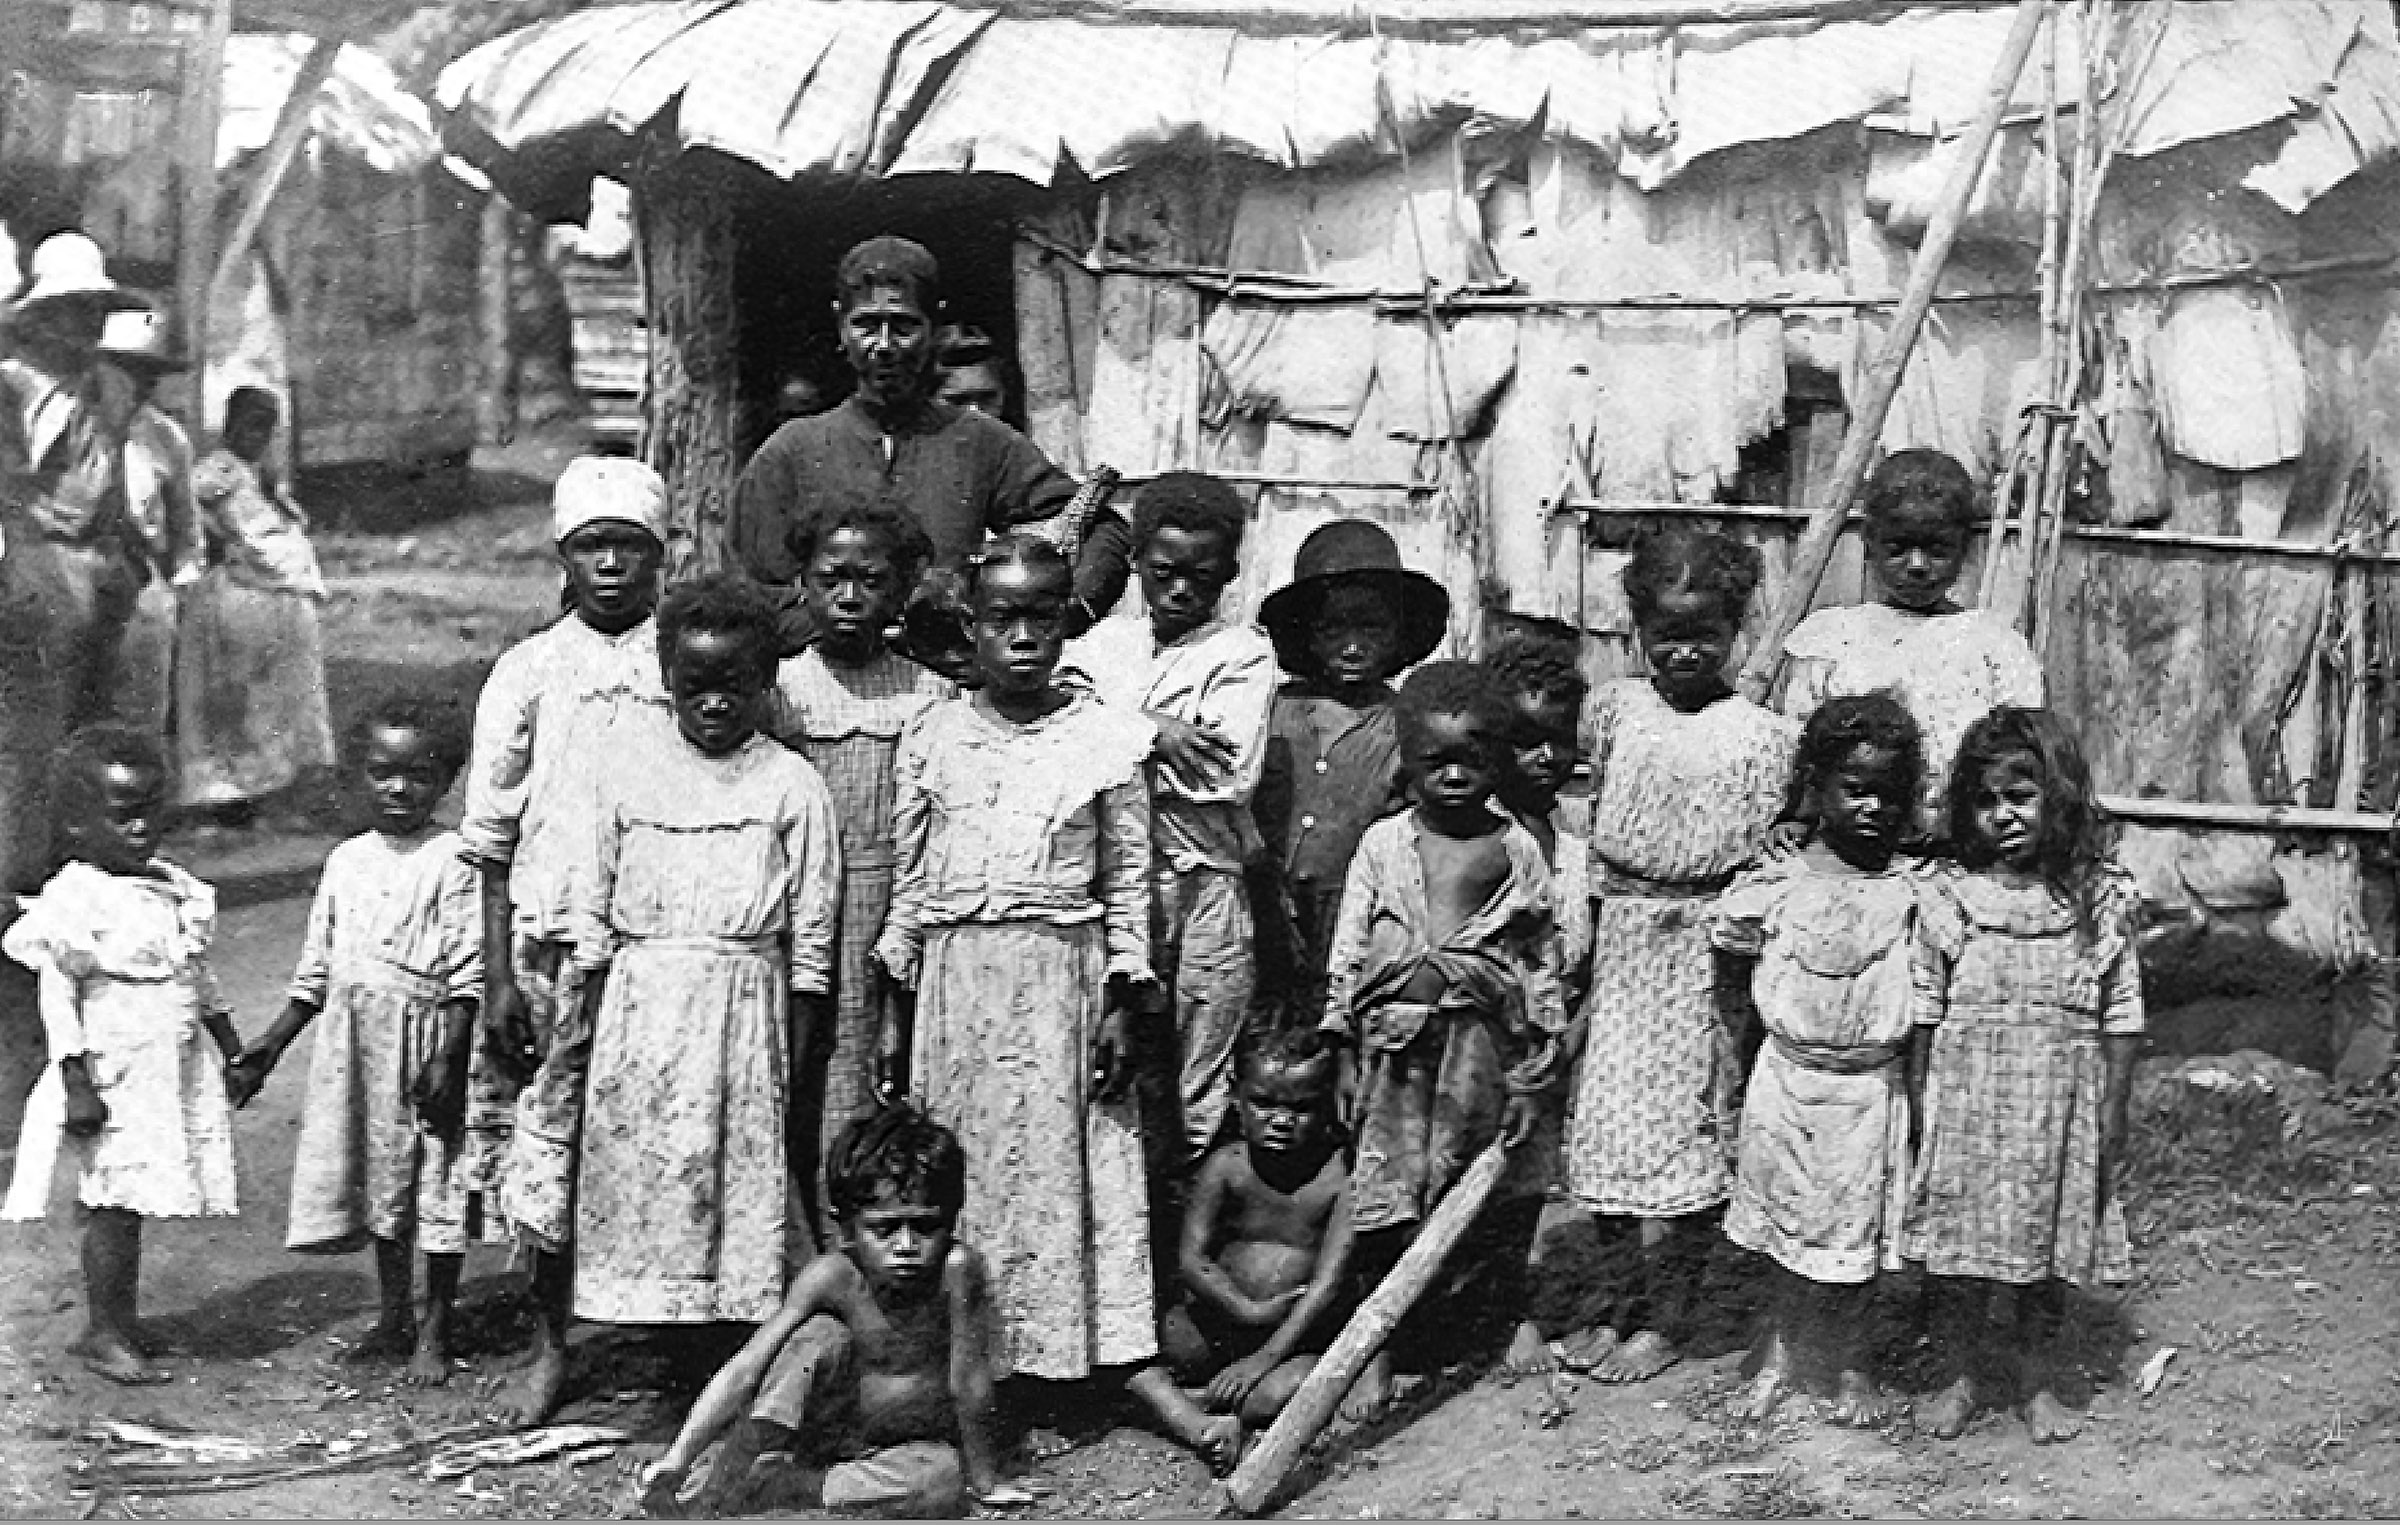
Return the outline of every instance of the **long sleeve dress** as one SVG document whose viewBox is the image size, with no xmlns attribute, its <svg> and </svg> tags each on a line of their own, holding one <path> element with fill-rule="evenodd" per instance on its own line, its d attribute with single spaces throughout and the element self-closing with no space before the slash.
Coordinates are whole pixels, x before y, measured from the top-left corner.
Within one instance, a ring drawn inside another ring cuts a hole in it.
<svg viewBox="0 0 2400 1525">
<path fill-rule="evenodd" d="M 1667 703 L 1646 680 L 1630 679 L 1604 686 L 1593 695 L 1594 779 L 1586 888 L 1592 898 L 1593 948 L 1585 1051 L 1579 1067 L 1567 1145 L 1567 1184 L 1582 1206 L 1595 1213 L 1672 1218 L 1722 1203 L 1731 1188 L 1731 1071 L 1716 995 L 1708 913 L 1736 870 L 1757 856 L 1784 800 L 1797 736 L 1792 723 L 1739 697 L 1727 697 L 1687 715 Z"/>
<path fill-rule="evenodd" d="M 399 1240 L 414 1232 L 418 1248 L 432 1254 L 464 1254 L 470 1239 L 471 1197 L 485 1192 L 485 1239 L 497 1238 L 497 1207 L 490 1197 L 507 1134 L 509 1102 L 482 1044 L 471 1045 L 464 1131 L 454 1143 L 425 1126 L 410 1094 L 421 1071 L 438 1057 L 444 1004 L 481 998 L 482 960 L 479 892 L 474 870 L 460 858 L 454 833 L 427 829 L 405 839 L 370 832 L 342 843 L 327 856 L 288 996 L 316 1005 L 307 1093 L 292 1179 L 287 1248 L 331 1252 L 359 1248 L 363 1236 Z"/>
<path fill-rule="evenodd" d="M 828 791 L 807 761 L 761 735 L 721 758 L 701 754 L 664 720 L 637 733 L 595 803 L 591 871 L 579 879 L 573 962 L 586 978 L 606 975 L 592 1036 L 576 1193 L 574 1311 L 581 1317 L 624 1323 L 760 1322 L 780 1303 L 790 1269 L 813 1251 L 813 1234 L 792 1201 L 787 1132 L 792 1092 L 790 996 L 831 990 L 841 871 L 838 832 Z"/>
<path fill-rule="evenodd" d="M 1110 977 L 1150 981 L 1151 814 L 1141 767 L 1154 738 L 1151 723 L 1083 696 L 1029 724 L 1008 721 L 981 695 L 935 705 L 904 735 L 895 766 L 896 888 L 876 957 L 917 995 L 911 1073 L 917 1103 L 957 1134 L 966 1154 L 966 1201 L 957 1232 L 986 1257 L 999 1313 L 998 1369 L 1062 1381 L 1153 1356 L 1156 1346 L 1144 1160 L 1133 1099 L 1094 1104 L 1091 1049 Z"/>
<path fill-rule="evenodd" d="M 325 588 L 302 514 L 281 487 L 269 492 L 254 465 L 220 447 L 193 470 L 192 485 L 205 537 L 217 561 L 187 595 L 179 630 L 176 674 L 179 801 L 209 805 L 255 799 L 290 785 L 303 770 L 335 762 L 319 615 Z"/>
<path fill-rule="evenodd" d="M 882 1013 L 871 955 L 891 899 L 893 762 L 901 734 L 918 713 L 956 692 L 948 680 L 889 652 L 858 666 L 831 665 L 813 647 L 780 664 L 771 733 L 814 765 L 831 795 L 841 837 L 843 880 L 833 1022 L 829 1031 L 812 1034 L 803 1061 L 802 1113 L 819 1117 L 816 1158 L 820 1164 L 844 1125 L 874 1106 L 871 1074 Z"/>
<path fill-rule="evenodd" d="M 1903 1255 L 1936 1275 L 1975 1277 L 2024 1284 L 2055 1278 L 2087 1286 L 2131 1280 L 2130 1242 L 2120 1204 L 2100 1208 L 2100 1136 L 2106 1099 L 2105 1039 L 2138 1037 L 2146 1026 L 2133 923 L 2139 893 L 2124 875 L 2112 870 L 2099 893 L 2092 938 L 2078 938 L 2073 910 L 2042 884 L 2017 887 L 1943 863 L 1927 873 L 1958 905 L 1965 933 L 1940 992 L 1941 1014 L 1927 1060 L 1922 1151 L 1903 1238 Z"/>
<path fill-rule="evenodd" d="M 49 1056 L 23 1115 L 15 1176 L 0 1219 L 35 1220 L 45 1216 L 61 1154 L 77 1168 L 76 1200 L 84 1207 L 124 1209 L 150 1219 L 233 1215 L 237 1210 L 232 1124 L 221 1054 L 201 1023 L 220 1004 L 209 958 L 216 916 L 212 887 L 162 860 L 157 877 L 112 875 L 83 862 L 70 862 L 23 906 L 24 913 L 0 939 L 0 951 L 36 971 Z M 108 1117 L 97 1134 L 78 1138 L 64 1133 L 65 1093 L 59 1062 L 80 1054 Z"/>
</svg>

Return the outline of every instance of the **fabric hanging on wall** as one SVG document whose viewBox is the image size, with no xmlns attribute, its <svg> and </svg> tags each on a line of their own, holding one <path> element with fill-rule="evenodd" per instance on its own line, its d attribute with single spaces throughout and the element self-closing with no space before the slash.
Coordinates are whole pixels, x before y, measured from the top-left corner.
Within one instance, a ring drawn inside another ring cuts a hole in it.
<svg viewBox="0 0 2400 1525">
<path fill-rule="evenodd" d="M 1377 319 L 1373 308 L 1364 304 L 1306 307 L 1234 300 L 1217 302 L 1202 331 L 1201 346 L 1212 373 L 1208 400 L 1210 421 L 1219 425 L 1232 413 L 1352 432 L 1377 372 Z"/>
<path fill-rule="evenodd" d="M 2298 349 L 2286 323 L 2280 296 L 2253 288 L 2208 288 L 2173 293 L 2152 344 L 2149 362 L 2160 425 L 2168 448 L 2186 459 L 2230 470 L 2254 470 L 2296 459 L 2303 445 L 2306 391 Z"/>
<path fill-rule="evenodd" d="M 1519 321 L 1513 314 L 1471 316 L 1442 323 L 1438 354 L 1424 321 L 1394 316 L 1376 323 L 1373 337 L 1375 386 L 1385 394 L 1385 428 L 1395 436 L 1418 441 L 1441 441 L 1454 437 L 1471 438 L 1483 434 L 1493 403 L 1515 374 Z"/>
</svg>

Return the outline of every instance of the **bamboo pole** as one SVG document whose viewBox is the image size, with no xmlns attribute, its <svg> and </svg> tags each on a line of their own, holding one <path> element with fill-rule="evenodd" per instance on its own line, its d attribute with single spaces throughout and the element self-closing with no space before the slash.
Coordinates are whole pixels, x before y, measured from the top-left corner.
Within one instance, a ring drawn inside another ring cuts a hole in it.
<svg viewBox="0 0 2400 1525">
<path fill-rule="evenodd" d="M 252 171 L 234 226 L 215 254 L 208 290 L 211 309 L 233 296 L 233 284 L 283 182 L 306 139 L 314 103 L 332 73 L 344 42 L 339 34 L 315 38 L 289 93 L 281 105 L 269 141 Z"/>
<path fill-rule="evenodd" d="M 1927 228 L 1885 345 L 1868 370 L 1864 389 L 1844 440 L 1832 483 L 1793 553 L 1791 573 L 1773 613 L 1741 674 L 1741 687 L 1752 699 L 1763 699 L 1772 686 L 1787 639 L 1813 601 L 1850 506 L 1878 446 L 1885 419 L 2017 79 L 2041 29 L 2049 0 L 2020 0 L 2012 26 L 1986 89 L 1977 118 L 1967 134 Z"/>
<path fill-rule="evenodd" d="M 2123 820 L 2170 826 L 2210 826 L 2249 830 L 2334 832 L 2385 835 L 2400 829 L 2400 818 L 2391 812 L 2284 805 L 2169 800 L 2102 793 L 2098 801 L 2109 814 Z"/>
<path fill-rule="evenodd" d="M 1252 1518 L 1263 1512 L 1280 1484 L 1332 1416 L 1341 1399 L 1428 1285 L 1485 1204 L 1507 1164 L 1506 1149 L 1496 1140 L 1477 1157 L 1423 1223 L 1417 1237 L 1362 1304 L 1246 1458 L 1226 1482 L 1226 1498 L 1232 1511 Z"/>
<path fill-rule="evenodd" d="M 210 299 L 217 193 L 215 160 L 225 52 L 232 29 L 232 0 L 210 0 L 205 21 L 185 44 L 178 108 L 178 189 L 177 288 L 183 306 L 191 380 L 189 430 L 195 440 L 207 437 L 206 378 L 210 348 Z"/>
</svg>

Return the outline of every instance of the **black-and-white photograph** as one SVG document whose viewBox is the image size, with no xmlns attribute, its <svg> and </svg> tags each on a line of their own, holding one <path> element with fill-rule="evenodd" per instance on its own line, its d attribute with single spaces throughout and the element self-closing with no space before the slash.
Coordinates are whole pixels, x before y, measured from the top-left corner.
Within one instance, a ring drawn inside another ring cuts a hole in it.
<svg viewBox="0 0 2400 1525">
<path fill-rule="evenodd" d="M 0 0 L 0 1518 L 2364 1518 L 2400 1516 L 2400 0 Z"/>
</svg>

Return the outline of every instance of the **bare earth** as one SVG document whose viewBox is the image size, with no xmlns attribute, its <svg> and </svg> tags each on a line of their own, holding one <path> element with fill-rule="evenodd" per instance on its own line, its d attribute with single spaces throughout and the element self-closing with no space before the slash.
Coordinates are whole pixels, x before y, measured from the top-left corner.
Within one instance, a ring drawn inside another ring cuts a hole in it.
<svg viewBox="0 0 2400 1525">
<path fill-rule="evenodd" d="M 1741 1268 L 1720 1255 L 1709 1281 L 1726 1311 L 1698 1359 L 1631 1389 L 1454 1371 L 1407 1411 L 1310 1459 L 1284 1512 L 1297 1517 L 2370 1516 L 2400 1508 L 2400 1309 L 2387 1294 L 2400 1228 L 2400 1163 L 2390 1102 L 2355 1105 L 2312 1144 L 2151 1134 L 2133 1211 L 2141 1278 L 2118 1311 L 2086 1305 L 2077 1317 L 2096 1398 L 2082 1439 L 2035 1449 L 2014 1415 L 1985 1415 L 1957 1442 L 1839 1430 L 1799 1403 L 1761 1427 L 1727 1419 L 1748 1288 Z M 169 1495 L 96 1486 L 85 1428 L 105 1416 L 276 1442 L 313 1437 L 324 1460 L 474 1423 L 528 1339 L 502 1251 L 471 1256 L 464 1297 L 466 1345 L 448 1388 L 400 1388 L 396 1369 L 336 1364 L 372 1321 L 373 1279 L 368 1257 L 298 1257 L 280 1247 L 306 1055 L 296 1051 L 238 1126 L 245 1211 L 241 1219 L 149 1227 L 141 1298 L 174 1384 L 122 1390 L 88 1374 L 65 1352 L 84 1316 L 72 1223 L 0 1227 L 0 1513 L 9 1517 L 318 1516 L 489 1517 L 626 1515 L 635 1469 L 668 1439 L 703 1365 L 629 1332 L 584 1331 L 568 1420 L 618 1426 L 635 1441 L 597 1459 L 527 1463 L 436 1483 L 402 1463 L 233 1490 Z M 556 609 L 540 504 L 524 494 L 413 538 L 326 535 L 336 709 L 383 685 L 432 679 L 471 687 L 493 654 Z M 1042 1415 L 1041 1450 L 1069 1449 L 1026 1467 L 1041 1517 L 1193 1516 L 1214 1503 L 1205 1469 L 1112 1412 L 1087 1405 Z M 245 1032 L 270 1021 L 299 942 L 307 902 L 294 885 L 225 915 L 220 970 Z M 339 793 L 319 783 L 269 813 L 285 843 L 338 831 Z M 1920 1385 L 1928 1373 L 1902 1287 L 1880 1308 L 1885 1364 Z M 2177 1350 L 2153 1396 L 2136 1395 L 2131 1375 L 2163 1345 Z M 196 847 L 189 861 L 276 851 L 272 840 Z M 1548 1253 L 1570 1271 L 1581 1255 L 1573 1235 L 1555 1234 Z"/>
</svg>

